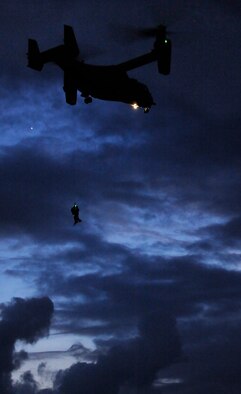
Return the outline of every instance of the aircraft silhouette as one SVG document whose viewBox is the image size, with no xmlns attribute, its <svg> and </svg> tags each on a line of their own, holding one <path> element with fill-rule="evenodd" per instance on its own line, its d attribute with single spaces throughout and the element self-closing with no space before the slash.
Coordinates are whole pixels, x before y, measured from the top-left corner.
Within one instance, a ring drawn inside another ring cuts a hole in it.
<svg viewBox="0 0 241 394">
<path fill-rule="evenodd" d="M 71 105 L 75 105 L 77 101 L 77 91 L 79 90 L 86 104 L 91 103 L 93 98 L 126 103 L 132 105 L 134 109 L 139 107 L 143 108 L 145 113 L 149 112 L 151 106 L 155 104 L 151 94 L 146 85 L 128 76 L 127 72 L 131 70 L 152 62 L 157 61 L 158 69 L 159 73 L 166 75 L 170 73 L 171 53 L 171 41 L 167 36 L 166 27 L 161 25 L 154 29 L 149 29 L 148 35 L 154 35 L 155 39 L 153 49 L 148 53 L 119 64 L 106 66 L 86 64 L 83 60 L 78 60 L 79 50 L 72 26 L 64 25 L 64 44 L 54 47 L 40 53 L 37 41 L 33 39 L 28 39 L 28 67 L 40 71 L 46 63 L 52 62 L 59 66 L 64 72 L 64 84 L 63 89 L 65 93 L 66 103 Z"/>
</svg>

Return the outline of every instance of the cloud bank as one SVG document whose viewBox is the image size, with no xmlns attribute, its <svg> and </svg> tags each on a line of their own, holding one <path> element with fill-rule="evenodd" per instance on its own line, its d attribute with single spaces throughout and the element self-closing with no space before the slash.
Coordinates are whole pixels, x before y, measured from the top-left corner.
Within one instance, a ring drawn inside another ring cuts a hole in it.
<svg viewBox="0 0 241 394">
<path fill-rule="evenodd" d="M 12 394 L 13 391 L 11 379 L 11 373 L 15 368 L 19 366 L 20 358 L 18 358 L 18 362 L 16 364 L 16 358 L 14 354 L 14 348 L 16 340 L 21 340 L 27 343 L 34 343 L 40 338 L 48 334 L 52 315 L 54 310 L 52 301 L 47 296 L 42 298 L 34 298 L 28 299 L 14 298 L 12 302 L 8 305 L 2 305 L 1 319 L 0 324 L 0 392 L 3 394 Z M 29 375 L 25 375 L 24 380 L 29 382 Z"/>
</svg>

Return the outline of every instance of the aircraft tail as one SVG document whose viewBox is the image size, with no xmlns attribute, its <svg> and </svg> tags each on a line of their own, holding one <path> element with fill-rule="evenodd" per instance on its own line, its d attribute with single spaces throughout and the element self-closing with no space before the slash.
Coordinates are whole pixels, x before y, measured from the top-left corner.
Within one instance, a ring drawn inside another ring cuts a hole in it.
<svg viewBox="0 0 241 394">
<path fill-rule="evenodd" d="M 50 49 L 40 53 L 37 41 L 33 39 L 28 39 L 28 54 L 27 52 L 28 60 L 28 67 L 29 67 L 35 70 L 41 71 L 45 63 L 50 62 L 64 62 L 73 58 L 77 57 L 79 54 L 79 50 L 75 36 L 74 32 L 71 26 L 64 25 L 64 45 L 60 45 L 56 47 Z"/>
<path fill-rule="evenodd" d="M 27 52 L 28 60 L 28 67 L 29 67 L 35 70 L 41 71 L 43 67 L 44 64 L 39 49 L 37 41 L 33 39 L 29 39 L 28 42 L 28 54 Z"/>
</svg>

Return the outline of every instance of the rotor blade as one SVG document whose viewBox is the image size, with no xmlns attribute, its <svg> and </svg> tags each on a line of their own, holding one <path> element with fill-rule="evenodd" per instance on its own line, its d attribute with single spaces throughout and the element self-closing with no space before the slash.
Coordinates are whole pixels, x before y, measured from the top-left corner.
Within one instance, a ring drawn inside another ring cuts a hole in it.
<svg viewBox="0 0 241 394">
<path fill-rule="evenodd" d="M 154 37 L 159 34 L 168 35 L 170 35 L 174 33 L 175 32 L 167 30 L 167 26 L 163 25 L 164 24 L 160 24 L 155 27 L 145 28 L 139 28 L 138 33 L 139 31 L 139 36 L 143 38 L 149 38 Z"/>
<path fill-rule="evenodd" d="M 125 25 L 126 26 L 120 26 L 112 25 L 111 28 L 111 32 L 112 36 L 115 40 L 115 41 L 123 43 L 123 42 L 130 43 L 137 41 L 141 39 L 155 38 L 158 34 L 163 34 L 168 36 L 176 33 L 173 31 L 169 31 L 165 25 L 161 24 L 158 25 L 153 27 L 137 27 Z"/>
</svg>

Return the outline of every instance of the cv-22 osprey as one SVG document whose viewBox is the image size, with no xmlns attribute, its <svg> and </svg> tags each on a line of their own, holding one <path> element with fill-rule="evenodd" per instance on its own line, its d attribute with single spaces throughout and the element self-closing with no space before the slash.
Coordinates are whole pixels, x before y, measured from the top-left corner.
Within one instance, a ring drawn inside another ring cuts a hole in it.
<svg viewBox="0 0 241 394">
<path fill-rule="evenodd" d="M 128 76 L 127 72 L 152 62 L 157 62 L 158 72 L 165 75 L 170 74 L 171 54 L 171 41 L 167 36 L 166 26 L 160 25 L 150 32 L 154 37 L 154 44 L 152 50 L 148 53 L 115 65 L 93 65 L 85 63 L 84 59 L 79 59 L 79 49 L 72 26 L 64 25 L 64 42 L 63 44 L 44 51 L 40 52 L 37 41 L 33 39 L 28 39 L 28 67 L 40 71 L 46 63 L 53 63 L 60 67 L 64 73 L 64 82 L 63 89 L 65 93 L 66 103 L 71 105 L 75 105 L 77 101 L 77 91 L 81 92 L 81 96 L 86 104 L 91 103 L 93 98 L 105 100 L 121 102 L 129 104 L 135 108 L 142 107 L 145 113 L 149 112 L 150 108 L 155 104 L 147 86 L 135 79 Z"/>
</svg>

